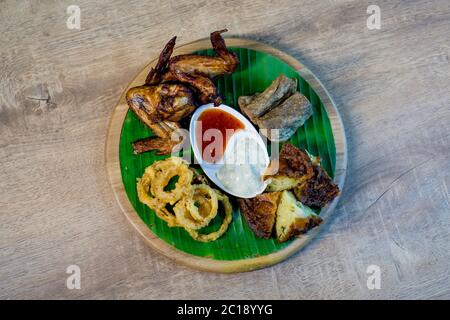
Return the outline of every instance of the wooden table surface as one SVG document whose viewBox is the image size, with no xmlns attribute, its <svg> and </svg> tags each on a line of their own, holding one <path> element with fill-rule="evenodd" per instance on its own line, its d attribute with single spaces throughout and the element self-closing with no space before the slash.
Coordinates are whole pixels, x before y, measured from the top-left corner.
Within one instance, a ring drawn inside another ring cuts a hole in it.
<svg viewBox="0 0 450 320">
<path fill-rule="evenodd" d="M 293 299 L 332 298 L 450 298 L 450 2 L 446 0 L 422 1 L 358 1 L 354 0 L 288 1 L 118 1 L 19 1 L 0 1 L 0 223 L 0 298 L 256 298 Z M 200 272 L 180 266 L 149 248 L 126 220 L 115 200 L 107 178 L 104 153 L 107 127 L 113 109 L 124 88 L 171 36 L 178 35 L 179 45 L 208 36 L 209 31 L 228 27 L 231 35 L 262 41 L 285 51 L 300 60 L 320 78 L 336 101 L 346 129 L 348 148 L 348 173 L 343 195 L 333 217 L 311 244 L 290 259 L 273 267 L 247 273 L 227 275 Z M 66 7 L 76 3 L 81 9 L 81 30 L 71 30 L 66 27 Z M 381 30 L 369 30 L 366 25 L 368 4 L 377 4 L 381 10 Z M 81 271 L 81 289 L 68 290 L 66 267 L 77 264 Z M 372 264 L 380 267 L 381 289 L 369 290 L 367 268 Z"/>
</svg>

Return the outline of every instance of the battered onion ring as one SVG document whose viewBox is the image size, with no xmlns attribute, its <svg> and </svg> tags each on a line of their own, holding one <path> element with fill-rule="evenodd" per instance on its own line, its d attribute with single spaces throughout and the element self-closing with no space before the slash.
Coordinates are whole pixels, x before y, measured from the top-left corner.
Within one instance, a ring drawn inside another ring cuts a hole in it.
<svg viewBox="0 0 450 320">
<path fill-rule="evenodd" d="M 186 207 L 193 218 L 198 221 L 204 221 L 206 220 L 208 224 L 216 215 L 218 210 L 218 201 L 217 192 L 209 186 L 205 184 L 192 185 L 190 196 L 186 200 Z M 210 213 L 205 216 L 200 213 L 199 210 L 195 204 L 196 201 L 200 202 L 200 206 L 204 205 L 203 201 L 211 204 Z M 203 196 L 202 198 L 196 199 L 197 195 Z M 209 196 L 209 199 L 206 197 Z"/>
<path fill-rule="evenodd" d="M 176 217 L 176 216 L 167 210 L 167 208 L 163 207 L 154 210 L 156 215 L 161 219 L 167 222 L 168 226 L 171 227 L 179 227 L 181 226 Z"/>
<path fill-rule="evenodd" d="M 217 204 L 215 209 L 214 209 L 211 204 L 215 204 L 216 203 L 211 201 L 211 197 L 207 197 L 203 196 L 200 198 L 196 197 L 192 200 L 191 198 L 187 198 L 186 201 L 186 208 L 188 209 L 191 216 L 194 220 L 198 221 L 202 221 L 209 216 L 212 215 L 211 210 L 215 210 L 217 211 L 218 206 Z M 217 200 L 217 196 L 215 193 L 214 195 Z M 210 214 L 205 214 L 204 212 L 208 212 Z M 216 214 L 215 212 L 214 217 Z"/>
<path fill-rule="evenodd" d="M 189 168 L 187 164 L 183 159 L 177 157 L 173 157 L 162 161 L 156 162 L 154 166 L 152 166 L 155 171 L 155 176 L 151 184 L 151 190 L 153 195 L 161 201 L 173 205 L 185 195 L 190 190 L 193 173 Z M 168 191 L 164 191 L 165 186 L 169 183 L 170 179 L 178 175 L 179 178 L 173 190 Z"/>
<path fill-rule="evenodd" d="M 194 173 L 183 159 L 177 157 L 173 157 L 157 162 L 146 168 L 142 178 L 137 181 L 137 191 L 139 200 L 153 210 L 158 217 L 167 222 L 169 227 L 183 226 L 193 239 L 202 242 L 209 242 L 217 239 L 225 233 L 232 219 L 232 209 L 231 204 L 227 196 L 223 195 L 217 190 L 213 189 L 205 184 L 197 184 L 191 185 Z M 206 226 L 217 216 L 218 208 L 218 200 L 223 203 L 225 211 L 225 217 L 220 227 L 217 231 L 207 234 L 199 234 L 196 230 Z M 173 190 L 167 191 L 163 190 L 173 176 L 180 176 Z M 172 205 L 176 203 L 174 208 L 175 215 L 170 212 L 167 208 L 167 204 Z M 196 200 L 200 205 L 200 209 L 195 206 Z"/>
<path fill-rule="evenodd" d="M 189 196 L 180 200 L 174 208 L 175 215 L 179 223 L 183 226 L 193 230 L 197 230 L 208 225 L 212 219 L 216 217 L 218 210 L 218 196 L 214 189 L 213 189 L 207 185 L 201 184 L 199 185 L 193 185 L 190 192 Z M 206 215 L 202 215 L 199 210 L 195 205 L 195 201 L 200 202 L 200 207 L 207 208 L 208 212 Z M 197 200 L 195 199 L 199 195 L 203 197 Z"/>
<path fill-rule="evenodd" d="M 146 169 L 142 177 L 138 179 L 137 186 L 137 191 L 138 197 L 141 202 L 145 204 L 149 207 L 154 210 L 163 206 L 164 204 L 162 203 L 155 197 L 150 193 L 151 184 L 155 176 L 153 168 L 150 166 L 146 168 Z"/>
<path fill-rule="evenodd" d="M 219 201 L 223 203 L 225 211 L 225 217 L 220 227 L 217 231 L 207 234 L 200 234 L 195 230 L 188 228 L 184 226 L 185 229 L 193 239 L 202 242 L 208 242 L 217 240 L 221 236 L 225 233 L 232 219 L 232 207 L 228 197 L 217 192 L 217 196 Z"/>
</svg>

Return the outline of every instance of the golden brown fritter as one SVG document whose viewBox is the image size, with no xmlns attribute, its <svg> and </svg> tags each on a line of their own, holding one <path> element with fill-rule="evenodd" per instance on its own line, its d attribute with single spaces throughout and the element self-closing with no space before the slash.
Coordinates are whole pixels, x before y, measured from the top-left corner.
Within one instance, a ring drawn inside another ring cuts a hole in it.
<svg viewBox="0 0 450 320">
<path fill-rule="evenodd" d="M 289 143 L 284 143 L 280 151 L 279 158 L 279 168 L 278 175 L 286 175 L 290 177 L 311 177 L 313 172 L 313 166 L 310 158 L 306 152 L 296 147 Z"/>
<path fill-rule="evenodd" d="M 238 199 L 240 210 L 252 230 L 258 237 L 265 238 L 270 238 L 275 221 L 279 197 L 280 197 L 280 192 L 273 192 L 271 193 L 264 193 L 253 198 L 249 199 Z"/>
<path fill-rule="evenodd" d="M 288 240 L 295 236 L 306 233 L 307 231 L 321 223 L 322 219 L 309 208 L 298 201 L 290 191 L 283 191 L 278 205 L 276 223 L 276 234 L 278 241 L 283 242 Z"/>
<path fill-rule="evenodd" d="M 268 174 L 266 175 L 265 179 L 271 178 L 271 181 L 268 186 L 268 191 L 278 191 L 287 190 L 302 184 L 313 175 L 313 165 L 310 158 L 306 152 L 296 147 L 289 143 L 284 143 L 280 151 L 278 161 L 272 161 L 268 170 Z"/>
<path fill-rule="evenodd" d="M 304 204 L 311 207 L 317 207 L 322 208 L 338 196 L 340 192 L 338 187 L 329 176 L 325 170 L 319 165 L 314 165 L 314 173 L 313 177 L 307 180 L 305 184 L 295 187 L 294 191 L 296 198 Z"/>
<path fill-rule="evenodd" d="M 284 143 L 280 152 L 278 162 L 272 161 L 265 179 L 271 179 L 266 191 L 280 191 L 293 189 L 297 199 L 307 206 L 323 208 L 339 194 L 339 188 L 328 175 L 326 171 L 321 167 L 319 158 L 313 158 L 314 162 L 312 161 L 310 156 L 304 151 L 296 147 L 289 143 Z M 274 173 L 277 163 L 279 167 L 277 172 Z"/>
</svg>

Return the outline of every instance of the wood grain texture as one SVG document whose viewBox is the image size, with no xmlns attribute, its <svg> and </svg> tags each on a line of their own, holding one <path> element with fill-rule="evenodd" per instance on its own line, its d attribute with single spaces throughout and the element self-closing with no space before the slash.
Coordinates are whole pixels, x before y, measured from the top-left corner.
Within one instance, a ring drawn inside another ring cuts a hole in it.
<svg viewBox="0 0 450 320">
<path fill-rule="evenodd" d="M 366 25 L 368 1 L 345 0 L 327 1 L 244 1 L 111 1 L 103 3 L 76 1 L 81 9 L 81 30 L 67 30 L 66 25 L 66 7 L 74 1 L 6 1 L 0 4 L 0 40 L 4 45 L 0 50 L 0 298 L 215 298 L 450 298 L 450 90 L 450 3 L 446 0 L 424 1 L 376 1 L 381 8 L 382 22 L 380 30 L 367 30 Z M 301 61 L 320 78 L 336 102 L 345 125 L 348 145 L 348 173 L 343 194 L 333 216 L 314 241 L 297 255 L 273 267 L 247 273 L 228 275 L 199 272 L 178 265 L 150 249 L 125 220 L 109 186 L 104 158 L 107 127 L 114 105 L 129 82 L 173 34 L 178 35 L 180 44 L 205 37 L 211 30 L 229 27 L 231 35 L 262 41 L 286 52 Z M 82 273 L 81 290 L 67 290 L 65 269 L 72 264 L 79 265 Z M 368 290 L 366 269 L 371 263 L 381 267 L 381 290 Z"/>
</svg>

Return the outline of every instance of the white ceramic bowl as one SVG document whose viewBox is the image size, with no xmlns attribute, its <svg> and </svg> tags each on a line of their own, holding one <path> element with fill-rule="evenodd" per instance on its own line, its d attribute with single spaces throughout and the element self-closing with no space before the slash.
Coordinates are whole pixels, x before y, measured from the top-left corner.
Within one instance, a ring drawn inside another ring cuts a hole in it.
<svg viewBox="0 0 450 320">
<path fill-rule="evenodd" d="M 222 104 L 216 107 L 211 103 L 202 106 L 197 109 L 192 116 L 189 128 L 189 135 L 191 144 L 194 154 L 196 160 L 210 180 L 214 182 L 220 189 L 234 196 L 244 198 L 251 198 L 263 192 L 267 185 L 266 181 L 262 184 L 260 190 L 253 194 L 241 195 L 243 194 L 237 194 L 225 187 L 217 177 L 216 174 L 223 164 L 223 158 L 226 156 L 227 152 L 232 152 L 233 150 L 227 146 L 232 146 L 236 139 L 241 139 L 247 136 L 255 140 L 262 148 L 265 152 L 263 156 L 266 167 L 268 166 L 270 161 L 265 144 L 261 137 L 255 128 L 241 113 L 226 105 Z M 199 146 L 197 145 L 196 132 L 196 127 L 198 118 L 204 111 L 213 108 L 218 108 L 232 115 L 242 122 L 244 126 L 244 129 L 239 130 L 231 136 L 224 151 L 222 158 L 215 163 L 210 163 L 203 160 Z"/>
</svg>

